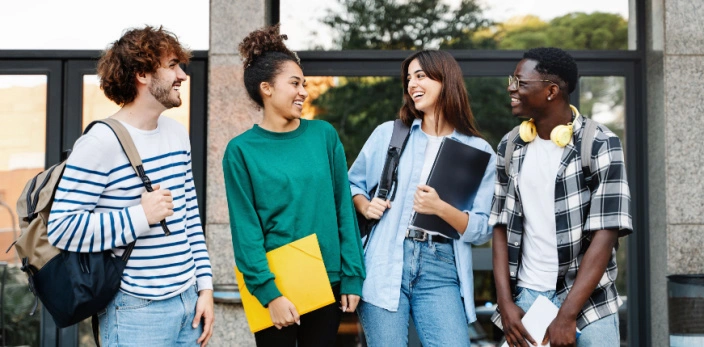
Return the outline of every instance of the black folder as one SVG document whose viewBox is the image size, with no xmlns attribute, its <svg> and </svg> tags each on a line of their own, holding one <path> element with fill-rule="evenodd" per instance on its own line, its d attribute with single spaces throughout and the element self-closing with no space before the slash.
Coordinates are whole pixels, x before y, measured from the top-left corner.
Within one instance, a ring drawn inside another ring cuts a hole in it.
<svg viewBox="0 0 704 347">
<path fill-rule="evenodd" d="M 435 189 L 442 200 L 457 208 L 465 203 L 469 197 L 475 194 L 480 185 L 490 159 L 491 154 L 462 143 L 446 136 L 442 142 L 434 162 L 426 184 Z M 436 231 L 454 239 L 459 239 L 460 235 L 454 228 L 438 216 L 416 213 L 411 223 L 410 228 L 428 231 Z"/>
</svg>

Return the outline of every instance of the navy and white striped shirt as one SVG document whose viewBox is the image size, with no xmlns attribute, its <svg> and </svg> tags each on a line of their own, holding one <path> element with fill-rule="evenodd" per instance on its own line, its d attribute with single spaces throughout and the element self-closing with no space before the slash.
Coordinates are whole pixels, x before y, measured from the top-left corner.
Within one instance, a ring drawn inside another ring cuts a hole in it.
<svg viewBox="0 0 704 347">
<path fill-rule="evenodd" d="M 191 167 L 190 141 L 186 130 L 174 120 L 160 116 L 156 130 L 144 131 L 123 123 L 128 130 L 142 159 L 144 168 L 152 183 L 172 192 L 175 213 L 166 220 L 172 235 L 166 237 L 159 224 L 149 225 L 140 202 L 144 188 L 111 130 L 103 124 L 97 124 L 76 142 L 56 192 L 48 224 L 48 240 L 58 248 L 76 252 L 98 252 L 111 249 L 119 257 L 128 243 L 137 241 L 122 278 L 121 291 L 138 297 L 159 300 L 174 296 L 184 291 L 196 281 L 199 290 L 212 289 L 212 272 L 201 223 Z"/>
</svg>

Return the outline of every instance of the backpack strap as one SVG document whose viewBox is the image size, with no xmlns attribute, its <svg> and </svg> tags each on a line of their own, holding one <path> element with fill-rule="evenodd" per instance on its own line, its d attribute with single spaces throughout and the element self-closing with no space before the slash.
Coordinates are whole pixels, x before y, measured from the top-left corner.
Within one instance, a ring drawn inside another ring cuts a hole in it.
<svg viewBox="0 0 704 347">
<path fill-rule="evenodd" d="M 410 131 L 410 127 L 405 124 L 401 119 L 395 119 L 393 130 L 379 184 L 371 189 L 370 196 L 373 200 L 374 196 L 387 200 L 394 201 L 397 186 L 398 168 L 400 157 L 407 143 Z M 369 220 L 366 225 L 368 229 L 369 233 L 363 243 L 365 249 L 371 237 L 373 226 L 380 220 Z"/>
<path fill-rule="evenodd" d="M 397 175 L 397 169 L 400 159 L 401 154 L 405 148 L 410 131 L 410 127 L 405 124 L 401 119 L 396 119 L 394 122 L 394 126 L 385 162 L 377 192 L 377 196 L 385 200 L 387 199 L 391 200 L 395 199 Z"/>
<path fill-rule="evenodd" d="M 582 170 L 586 181 L 589 187 L 591 182 L 591 177 L 594 172 L 591 168 L 591 157 L 593 145 L 598 125 L 598 123 L 588 118 L 584 117 L 584 121 L 583 128 L 581 136 L 581 143 L 580 150 Z"/>
<path fill-rule="evenodd" d="M 95 124 L 100 123 L 108 126 L 116 136 L 120 145 L 127 156 L 130 163 L 137 175 L 141 180 L 147 192 L 152 192 L 153 190 L 149 177 L 147 176 L 143 167 L 141 158 L 128 131 L 117 119 L 110 118 L 94 121 L 89 124 L 84 132 L 85 135 Z M 170 235 L 170 231 L 164 219 L 160 223 L 165 235 Z M 123 254 L 123 260 L 126 262 L 132 251 L 133 247 L 128 247 Z"/>
<path fill-rule="evenodd" d="M 581 155 L 582 167 L 587 169 L 591 169 L 591 155 L 593 143 L 598 125 L 597 122 L 594 121 L 585 117 L 584 128 L 582 132 L 581 149 Z M 591 175 L 591 170 L 589 172 Z"/>
<path fill-rule="evenodd" d="M 85 129 L 84 134 L 86 134 L 95 124 L 100 123 L 106 125 L 114 133 L 117 138 L 118 142 L 126 155 L 131 165 L 135 172 L 142 181 L 145 188 L 149 193 L 153 191 L 151 183 L 144 170 L 142 160 L 131 136 L 128 131 L 118 120 L 110 118 L 91 122 Z M 91 316 L 91 324 L 94 340 L 97 347 L 100 347 L 99 328 L 99 320 L 97 314 Z M 132 241 L 126 248 L 121 258 L 126 264 L 131 254 L 137 241 Z M 165 235 L 169 235 L 170 232 L 164 219 L 160 223 Z"/>
<path fill-rule="evenodd" d="M 510 176 L 510 170 L 512 159 L 513 154 L 515 147 L 514 138 L 519 134 L 520 125 L 513 128 L 508 134 L 507 143 L 504 155 L 505 172 L 507 176 Z"/>
</svg>

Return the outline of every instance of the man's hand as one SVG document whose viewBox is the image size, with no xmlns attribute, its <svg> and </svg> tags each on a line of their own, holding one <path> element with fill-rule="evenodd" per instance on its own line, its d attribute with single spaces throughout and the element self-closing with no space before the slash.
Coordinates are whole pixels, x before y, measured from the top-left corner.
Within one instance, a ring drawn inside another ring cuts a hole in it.
<svg viewBox="0 0 704 347">
<path fill-rule="evenodd" d="M 527 331 L 523 325 L 521 320 L 525 313 L 522 309 L 513 303 L 511 302 L 505 305 L 500 305 L 502 325 L 503 325 L 503 330 L 509 347 L 519 346 L 522 347 L 527 347 L 529 346 L 528 342 L 535 346 L 537 345 L 535 341 Z"/>
<path fill-rule="evenodd" d="M 550 342 L 551 347 L 559 347 L 576 346 L 576 319 L 562 316 L 558 312 L 558 316 L 552 321 L 547 330 L 542 342 L 542 346 Z"/>
<path fill-rule="evenodd" d="M 204 321 L 204 327 L 203 332 L 197 341 L 198 344 L 202 347 L 206 346 L 213 333 L 214 315 L 214 311 L 213 290 L 200 290 L 198 299 L 197 299 L 195 316 L 191 326 L 196 329 L 202 320 Z"/>
<path fill-rule="evenodd" d="M 354 312 L 360 300 L 360 296 L 352 294 L 342 294 L 341 297 L 341 305 L 340 309 L 344 312 Z"/>
<path fill-rule="evenodd" d="M 364 214 L 365 218 L 369 220 L 376 219 L 376 220 L 380 219 L 386 209 L 391 208 L 391 205 L 389 201 L 381 199 L 375 196 L 367 206 L 363 214 Z"/>
<path fill-rule="evenodd" d="M 294 305 L 284 296 L 281 296 L 269 302 L 268 307 L 272 321 L 277 329 L 289 326 L 295 323 L 300 325 L 300 317 Z"/>
<path fill-rule="evenodd" d="M 174 214 L 173 209 L 174 208 L 173 199 L 171 192 L 168 189 L 160 190 L 160 184 L 155 184 L 152 192 L 144 192 L 141 196 L 141 204 L 145 213 L 147 220 L 149 224 L 157 224 L 165 218 Z"/>
</svg>

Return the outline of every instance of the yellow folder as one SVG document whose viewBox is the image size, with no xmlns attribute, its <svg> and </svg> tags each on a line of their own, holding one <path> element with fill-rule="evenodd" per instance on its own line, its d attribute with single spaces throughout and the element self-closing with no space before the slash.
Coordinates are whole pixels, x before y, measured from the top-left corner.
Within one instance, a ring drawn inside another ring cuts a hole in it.
<svg viewBox="0 0 704 347">
<path fill-rule="evenodd" d="M 275 276 L 275 282 L 280 292 L 293 303 L 297 311 L 301 315 L 336 302 L 323 261 L 318 241 L 316 234 L 312 234 L 266 253 L 270 270 Z M 253 333 L 273 326 L 269 311 L 250 293 L 246 287 L 242 273 L 235 267 L 236 278 L 238 284 L 245 313 L 250 329 Z"/>
</svg>

